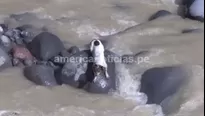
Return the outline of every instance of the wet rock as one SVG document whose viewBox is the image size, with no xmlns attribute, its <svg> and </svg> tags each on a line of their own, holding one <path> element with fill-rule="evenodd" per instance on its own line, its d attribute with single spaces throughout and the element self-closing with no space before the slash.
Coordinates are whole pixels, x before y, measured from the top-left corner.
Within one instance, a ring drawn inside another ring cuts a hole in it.
<svg viewBox="0 0 205 116">
<path fill-rule="evenodd" d="M 23 25 L 19 27 L 16 28 L 21 31 L 20 34 L 20 35 L 23 39 L 23 41 L 27 44 L 31 42 L 34 38 L 36 36 L 42 32 L 42 29 L 37 28 L 31 25 Z"/>
<path fill-rule="evenodd" d="M 13 58 L 12 61 L 12 65 L 14 66 L 18 66 L 22 63 L 21 62 L 18 58 Z"/>
<path fill-rule="evenodd" d="M 10 38 L 13 38 L 15 39 L 18 38 L 16 39 L 20 38 L 20 30 L 15 29 L 11 29 L 9 30 L 4 34 Z"/>
<path fill-rule="evenodd" d="M 115 78 L 116 80 L 115 67 L 115 63 L 113 62 L 107 62 L 108 66 L 108 73 L 110 77 L 110 79 L 108 79 L 104 76 L 106 75 L 95 77 L 94 76 L 92 69 L 92 61 L 91 54 L 89 51 L 85 50 L 77 53 L 70 57 L 69 60 L 71 62 L 66 63 L 60 72 L 60 74 L 59 75 L 61 83 L 70 85 L 74 87 L 80 88 L 84 88 L 87 92 L 93 93 L 104 94 L 116 89 L 116 83 Z M 110 55 L 112 55 L 112 53 L 106 50 L 105 55 L 107 57 Z M 95 78 L 95 82 L 94 80 Z"/>
<path fill-rule="evenodd" d="M 41 60 L 46 61 L 60 54 L 61 51 L 63 51 L 64 47 L 63 43 L 61 41 L 57 36 L 52 34 L 48 32 L 42 32 L 42 33 L 36 36 L 33 40 L 28 46 L 28 47 L 31 52 L 37 59 Z"/>
<path fill-rule="evenodd" d="M 12 29 L 8 30 L 5 34 L 7 36 L 14 42 L 19 45 L 23 45 L 23 41 L 20 35 L 21 31 L 17 29 Z"/>
<path fill-rule="evenodd" d="M 22 46 L 16 46 L 12 49 L 13 57 L 19 59 L 23 61 L 25 60 L 29 60 L 33 61 L 34 59 L 34 58 L 28 49 Z"/>
<path fill-rule="evenodd" d="M 115 67 L 115 63 L 113 62 L 107 62 L 108 66 L 108 73 L 110 77 L 107 79 L 104 74 L 101 73 L 100 75 L 96 76 L 94 76 L 94 74 L 92 70 L 92 68 L 93 64 L 91 63 L 88 64 L 88 69 L 86 73 L 86 75 L 88 78 L 88 82 L 84 89 L 88 92 L 90 93 L 101 94 L 106 94 L 112 91 L 115 91 L 116 89 L 116 80 Z"/>
<path fill-rule="evenodd" d="M 0 33 L 1 35 L 4 31 L 4 30 L 0 25 Z"/>
<path fill-rule="evenodd" d="M 0 71 L 5 70 L 3 69 L 8 68 L 12 66 L 11 60 L 7 53 L 0 47 Z"/>
<path fill-rule="evenodd" d="M 8 26 L 7 26 L 4 24 L 0 24 L 0 33 L 3 33 L 7 31 L 8 30 Z"/>
<path fill-rule="evenodd" d="M 86 77 L 85 74 L 87 70 L 87 67 L 88 63 L 86 62 L 81 61 L 80 58 L 88 58 L 89 54 L 86 53 L 88 52 L 82 51 L 72 56 L 68 57 L 68 61 L 60 71 L 59 76 L 60 79 L 57 79 L 61 81 L 61 83 L 70 85 L 74 87 L 80 88 L 80 87 L 85 85 L 86 81 Z M 59 62 L 61 62 L 60 60 Z"/>
<path fill-rule="evenodd" d="M 67 50 L 63 50 L 63 52 L 62 50 L 59 56 L 63 57 L 67 57 L 71 55 Z M 57 55 L 57 57 L 58 57 L 58 56 Z"/>
<path fill-rule="evenodd" d="M 186 10 L 184 10 L 185 12 L 185 16 L 191 19 L 196 20 L 203 22 L 204 22 L 204 0 L 184 0 L 183 3 L 183 5 L 185 5 Z"/>
<path fill-rule="evenodd" d="M 27 13 L 16 14 L 12 14 L 11 13 L 10 18 L 17 20 L 15 21 L 20 21 L 24 22 L 24 19 L 26 21 L 31 20 L 38 19 L 36 15 L 33 13 L 25 12 Z"/>
<path fill-rule="evenodd" d="M 189 33 L 201 33 L 205 32 L 201 29 L 186 29 L 182 30 L 183 35 L 184 34 Z"/>
<path fill-rule="evenodd" d="M 94 76 L 93 69 L 92 70 L 93 63 L 91 62 L 89 62 L 88 67 L 86 73 L 88 83 L 87 84 L 84 89 L 88 92 L 98 94 L 106 94 L 112 91 L 115 91 L 116 89 L 116 78 L 115 67 L 116 69 L 115 65 L 116 65 L 114 61 L 109 61 L 109 63 L 107 59 L 107 62 L 106 62 L 108 66 L 108 73 L 110 77 L 107 79 L 105 76 L 105 74 L 101 74 L 96 77 Z M 116 56 L 116 54 L 109 51 L 105 51 L 105 56 L 108 60 L 108 58 L 113 58 L 111 57 Z"/>
<path fill-rule="evenodd" d="M 164 10 L 161 10 L 157 12 L 150 17 L 149 20 L 150 21 L 163 17 L 167 16 L 172 15 L 172 13 L 168 11 Z"/>
<path fill-rule="evenodd" d="M 80 50 L 77 46 L 76 46 L 71 47 L 68 51 L 70 54 L 75 54 L 81 51 Z"/>
<path fill-rule="evenodd" d="M 189 76 L 190 76 L 186 70 L 184 70 L 184 68 L 180 66 L 173 66 L 171 67 L 165 67 L 153 68 L 146 71 L 142 76 L 141 85 L 141 89 L 140 91 L 144 93 L 148 96 L 148 104 L 157 104 L 161 105 L 164 112 L 167 113 L 166 109 L 171 109 L 169 104 L 167 107 L 166 103 L 171 104 L 172 98 L 183 86 L 187 81 Z M 176 105 L 173 107 L 177 107 Z"/>
<path fill-rule="evenodd" d="M 24 74 L 27 79 L 33 82 L 38 85 L 47 86 L 57 86 L 57 83 L 54 76 L 54 69 L 48 66 L 44 65 L 33 65 L 29 67 L 26 67 L 24 70 Z"/>
<path fill-rule="evenodd" d="M 85 90 L 90 93 L 101 94 L 106 94 L 115 90 L 115 86 L 114 88 L 113 85 L 112 79 L 107 79 L 101 76 L 96 76 L 98 77 L 94 77 L 96 78 L 95 81 L 91 82 L 90 82 L 85 86 Z"/>
<path fill-rule="evenodd" d="M 25 59 L 23 62 L 24 65 L 27 66 L 32 66 L 34 63 L 34 61 L 30 59 Z"/>
<path fill-rule="evenodd" d="M 7 36 L 3 35 L 0 37 L 0 47 L 1 45 L 3 49 L 7 52 L 9 52 L 12 48 L 12 42 L 11 41 Z"/>
<path fill-rule="evenodd" d="M 35 64 L 40 65 L 45 65 L 51 67 L 55 70 L 59 68 L 59 65 L 55 65 L 52 61 L 36 61 Z"/>
</svg>

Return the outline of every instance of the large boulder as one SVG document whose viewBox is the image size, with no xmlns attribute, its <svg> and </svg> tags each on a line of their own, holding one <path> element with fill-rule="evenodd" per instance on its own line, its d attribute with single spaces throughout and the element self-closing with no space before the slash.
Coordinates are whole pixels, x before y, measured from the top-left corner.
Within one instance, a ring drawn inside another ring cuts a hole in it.
<svg viewBox="0 0 205 116">
<path fill-rule="evenodd" d="M 185 13 L 185 15 L 189 18 L 196 20 L 198 20 L 202 22 L 204 22 L 204 0 L 183 0 L 183 6 L 184 4 L 186 9 L 187 9 Z"/>
<path fill-rule="evenodd" d="M 30 44 L 28 44 L 28 47 L 32 54 L 39 60 L 47 61 L 48 60 L 56 56 L 61 53 L 61 51 L 65 50 L 64 49 L 64 46 L 60 39 L 55 35 L 51 33 L 47 32 L 42 32 L 42 33 L 36 36 Z"/>
<path fill-rule="evenodd" d="M 38 85 L 47 86 L 54 86 L 58 85 L 55 79 L 54 73 L 54 69 L 48 66 L 44 65 L 31 65 L 33 66 L 26 67 L 24 70 L 24 76 L 29 80 L 33 82 Z"/>
<path fill-rule="evenodd" d="M 74 55 L 67 57 L 65 58 L 67 59 L 63 59 L 66 57 L 56 57 L 55 62 L 59 62 L 65 64 L 62 69 L 63 70 L 58 70 L 61 71 L 57 73 L 59 73 L 59 77 L 61 81 L 62 84 L 66 84 L 70 85 L 74 87 L 80 88 L 80 83 L 85 84 L 87 80 L 86 79 L 85 73 L 86 73 L 88 65 L 88 62 L 82 60 L 84 59 L 84 60 L 88 59 L 89 55 L 87 51 L 82 51 Z"/>
<path fill-rule="evenodd" d="M 140 91 L 144 93 L 148 96 L 148 104 L 157 104 L 161 105 L 163 110 L 165 113 L 169 112 L 170 109 L 171 111 L 171 107 L 175 107 L 177 110 L 177 107 L 181 107 L 176 105 L 175 106 L 171 106 L 172 102 L 174 98 L 173 96 L 177 94 L 183 86 L 184 85 L 186 84 L 189 79 L 190 75 L 189 74 L 190 71 L 186 70 L 187 69 L 182 66 L 172 66 L 170 67 L 159 67 L 150 69 L 143 73 L 145 74 L 142 75 L 141 84 L 141 89 Z"/>
<path fill-rule="evenodd" d="M 90 51 L 86 50 L 84 51 L 82 51 L 73 55 L 68 58 L 67 59 L 68 62 L 66 63 L 60 72 L 58 72 L 59 77 L 62 84 L 66 84 L 79 88 L 83 88 L 87 91 L 91 93 L 100 93 L 104 94 L 116 89 L 116 81 L 115 66 L 115 62 L 107 62 L 108 66 L 108 73 L 110 77 L 108 80 L 105 76 L 101 76 L 95 77 L 94 76 L 92 69 L 92 62 L 93 60 Z M 113 55 L 113 53 L 109 51 L 105 51 L 105 57 L 107 58 L 112 56 L 109 55 Z M 95 78 L 95 82 L 94 80 Z"/>
</svg>

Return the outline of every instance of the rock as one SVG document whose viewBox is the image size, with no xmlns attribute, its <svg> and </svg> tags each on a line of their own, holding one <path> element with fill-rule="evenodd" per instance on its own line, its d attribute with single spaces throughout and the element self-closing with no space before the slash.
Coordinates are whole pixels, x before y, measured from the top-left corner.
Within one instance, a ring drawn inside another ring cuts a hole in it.
<svg viewBox="0 0 205 116">
<path fill-rule="evenodd" d="M 4 30 L 0 25 L 0 32 L 1 34 L 5 31 Z"/>
<path fill-rule="evenodd" d="M 34 63 L 34 61 L 30 59 L 25 59 L 23 62 L 24 65 L 27 66 L 32 66 Z"/>
<path fill-rule="evenodd" d="M 80 50 L 77 46 L 76 46 L 71 47 L 68 51 L 70 54 L 75 54 L 81 51 Z"/>
<path fill-rule="evenodd" d="M 21 31 L 17 29 L 10 29 L 12 30 L 8 30 L 5 34 L 7 36 L 14 42 L 18 45 L 22 45 L 23 43 L 23 41 L 20 35 Z"/>
<path fill-rule="evenodd" d="M 84 88 L 87 92 L 94 93 L 98 93 L 104 94 L 116 89 L 116 83 L 115 78 L 116 80 L 115 67 L 115 63 L 113 62 L 107 62 L 108 64 L 108 74 L 110 75 L 110 79 L 107 80 L 105 76 L 100 76 L 95 78 L 97 78 L 94 82 L 94 77 L 95 79 L 92 69 L 92 59 L 91 54 L 89 51 L 85 50 L 77 53 L 69 57 L 68 60 L 71 62 L 67 62 L 64 66 L 60 72 L 60 73 L 58 72 L 60 79 L 61 83 L 70 85 L 74 87 L 80 88 Z M 106 50 L 105 55 L 107 57 L 110 55 L 112 55 L 112 53 Z"/>
<path fill-rule="evenodd" d="M 61 51 L 63 51 L 64 47 L 63 43 L 61 41 L 57 36 L 52 34 L 48 32 L 42 32 L 42 33 L 36 36 L 30 44 L 28 44 L 28 47 L 31 52 L 37 59 L 46 61 L 60 54 Z"/>
<path fill-rule="evenodd" d="M 105 75 L 99 75 L 94 77 L 93 74 L 94 73 L 88 72 L 92 74 L 92 80 L 89 80 L 87 84 L 84 88 L 87 92 L 91 93 L 100 94 L 108 94 L 108 93 L 116 90 L 116 83 L 115 79 L 116 77 L 111 76 L 111 77 L 107 79 L 106 77 L 105 79 Z M 111 73 L 109 72 L 108 72 L 109 74 Z M 113 71 L 112 73 L 114 73 Z M 88 75 L 87 73 L 86 75 Z"/>
<path fill-rule="evenodd" d="M 183 35 L 184 34 L 191 33 L 201 33 L 205 32 L 201 29 L 186 29 L 182 30 Z"/>
<path fill-rule="evenodd" d="M 167 16 L 172 15 L 172 13 L 168 11 L 164 10 L 161 10 L 157 12 L 150 17 L 149 20 L 150 21 L 163 17 Z"/>
<path fill-rule="evenodd" d="M 101 74 L 96 77 L 95 77 L 93 72 L 92 69 L 93 63 L 91 62 L 89 62 L 88 67 L 86 73 L 88 83 L 85 87 L 84 89 L 88 92 L 90 93 L 101 94 L 106 94 L 112 91 L 115 91 L 116 89 L 116 82 L 115 63 L 114 61 L 109 61 L 109 63 L 107 59 L 107 62 L 106 62 L 108 66 L 108 73 L 110 77 L 107 79 L 105 76 L 105 74 Z M 105 52 L 105 56 L 108 60 L 108 58 L 113 58 L 111 57 L 116 56 L 116 54 L 111 52 L 107 50 Z"/>
<path fill-rule="evenodd" d="M 8 52 L 12 49 L 12 42 L 11 41 L 7 36 L 3 35 L 0 37 L 0 44 L 2 47 L 2 49 L 3 47 L 5 51 Z"/>
<path fill-rule="evenodd" d="M 11 60 L 7 53 L 0 47 L 0 71 L 5 70 L 3 69 L 8 68 L 12 66 Z"/>
<path fill-rule="evenodd" d="M 12 60 L 12 64 L 13 66 L 17 66 L 20 65 L 21 62 L 20 61 L 18 58 L 13 58 Z"/>
<path fill-rule="evenodd" d="M 8 30 L 8 26 L 7 26 L 4 24 L 0 24 L 0 33 L 3 33 L 7 31 Z"/>
<path fill-rule="evenodd" d="M 67 84 L 77 88 L 81 88 L 81 86 L 84 86 L 86 82 L 86 78 L 85 74 L 87 70 L 87 67 L 88 63 L 86 61 L 84 62 L 79 59 L 82 58 L 88 58 L 89 54 L 88 55 L 86 51 L 82 51 L 72 56 L 68 57 L 68 59 L 58 59 L 60 63 L 61 62 L 66 62 L 66 63 L 62 69 L 59 74 L 60 79 L 57 80 L 62 80 L 60 81 L 64 84 Z M 61 61 L 63 60 L 68 60 L 66 61 Z M 56 61 L 57 63 L 57 58 Z"/>
<path fill-rule="evenodd" d="M 92 82 L 90 82 L 85 86 L 85 90 L 90 93 L 101 94 L 106 94 L 115 90 L 116 87 L 113 87 L 113 84 L 112 79 L 107 79 L 101 76 L 95 77 L 96 79 L 96 80 Z"/>
<path fill-rule="evenodd" d="M 162 106 L 163 111 L 166 111 L 165 114 L 167 111 L 165 110 L 170 109 L 169 106 L 164 105 L 166 104 L 170 104 L 172 100 L 171 99 L 183 86 L 187 81 L 190 75 L 187 73 L 192 71 L 188 71 L 184 68 L 180 66 L 172 66 L 170 67 L 165 67 L 153 68 L 146 71 L 144 73 L 142 76 L 141 83 L 141 88 L 140 92 L 141 92 L 145 93 L 148 97 L 148 104 L 158 104 Z M 173 107 L 177 107 L 176 105 Z"/>
<path fill-rule="evenodd" d="M 24 70 L 24 74 L 27 79 L 33 82 L 38 85 L 45 86 L 57 86 L 57 83 L 54 76 L 54 72 L 53 68 L 50 67 L 45 65 L 33 65 L 29 67 L 26 67 Z"/>
<path fill-rule="evenodd" d="M 34 59 L 34 58 L 28 49 L 22 46 L 16 46 L 12 49 L 13 57 L 19 59 L 23 61 L 25 60 L 29 60 L 33 61 Z"/>
<path fill-rule="evenodd" d="M 63 52 L 62 50 L 59 56 L 63 57 L 67 57 L 71 55 L 68 51 L 67 53 L 67 50 L 63 50 Z"/>
<path fill-rule="evenodd" d="M 31 42 L 34 38 L 36 36 L 42 32 L 42 29 L 39 29 L 31 25 L 23 25 L 19 27 L 16 28 L 22 32 L 20 34 L 23 39 L 23 41 L 27 44 Z"/>
<path fill-rule="evenodd" d="M 197 20 L 203 22 L 204 22 L 204 0 L 184 0 L 184 3 L 183 3 L 185 6 L 187 12 L 185 12 L 185 16 L 191 19 Z"/>
<path fill-rule="evenodd" d="M 18 38 L 16 39 L 20 38 L 20 30 L 15 29 L 11 29 L 9 30 L 4 34 L 10 38 L 13 38 L 15 39 Z"/>
<path fill-rule="evenodd" d="M 21 21 L 22 22 L 31 20 L 38 19 L 38 17 L 33 13 L 25 12 L 27 13 L 16 14 L 12 14 L 11 13 L 10 18 L 17 20 L 15 21 Z"/>
</svg>

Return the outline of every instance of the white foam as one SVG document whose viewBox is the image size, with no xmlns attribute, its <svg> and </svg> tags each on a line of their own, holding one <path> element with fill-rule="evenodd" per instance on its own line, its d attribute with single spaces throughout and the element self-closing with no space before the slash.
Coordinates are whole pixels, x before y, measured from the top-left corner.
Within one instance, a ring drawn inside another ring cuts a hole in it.
<svg viewBox="0 0 205 116">
<path fill-rule="evenodd" d="M 162 109 L 163 108 L 159 105 L 152 104 L 154 105 L 150 105 L 136 106 L 133 110 L 133 111 L 141 109 L 148 109 L 146 108 L 151 109 L 153 110 L 153 116 L 164 116 Z"/>
<path fill-rule="evenodd" d="M 79 27 L 72 29 L 74 31 L 78 34 L 80 38 L 86 35 L 91 36 L 96 39 L 99 38 L 95 35 L 96 33 L 102 36 L 106 36 L 114 34 L 117 32 L 116 29 L 107 29 L 101 30 L 91 24 L 83 24 L 85 25 L 80 25 Z"/>
<path fill-rule="evenodd" d="M 21 113 L 14 111 L 16 112 L 12 111 L 4 110 L 0 110 L 0 116 L 16 116 L 20 114 Z"/>
<path fill-rule="evenodd" d="M 117 66 L 118 68 L 116 70 L 118 81 L 118 85 L 117 83 L 118 89 L 118 93 L 116 94 L 118 94 L 126 99 L 132 100 L 136 102 L 137 102 L 138 105 L 142 105 L 146 104 L 147 100 L 147 96 L 143 93 L 141 93 L 139 92 L 140 86 L 140 82 L 139 78 L 141 77 L 136 77 L 130 74 L 128 69 L 127 69 L 121 64 L 117 64 L 116 68 Z"/>
</svg>

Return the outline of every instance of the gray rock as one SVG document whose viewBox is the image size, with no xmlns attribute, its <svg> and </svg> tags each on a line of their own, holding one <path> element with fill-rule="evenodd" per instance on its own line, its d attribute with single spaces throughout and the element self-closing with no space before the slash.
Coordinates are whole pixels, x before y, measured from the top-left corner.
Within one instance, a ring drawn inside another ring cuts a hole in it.
<svg viewBox="0 0 205 116">
<path fill-rule="evenodd" d="M 185 7 L 183 7 L 187 10 L 184 10 L 185 14 L 186 17 L 191 19 L 196 20 L 203 22 L 204 22 L 204 0 L 183 0 L 183 5 L 185 5 Z"/>
<path fill-rule="evenodd" d="M 48 60 L 60 54 L 61 51 L 63 51 L 64 47 L 63 43 L 61 41 L 57 36 L 52 34 L 48 32 L 42 32 L 42 33 L 36 36 L 31 43 L 28 44 L 28 47 L 32 54 L 39 60 L 47 61 Z"/>
<path fill-rule="evenodd" d="M 17 58 L 13 58 L 12 61 L 12 65 L 15 66 L 16 66 L 20 65 L 21 61 Z"/>
<path fill-rule="evenodd" d="M 4 51 L 5 50 L 0 47 L 0 71 L 1 71 L 12 66 L 11 60 L 7 53 Z"/>
<path fill-rule="evenodd" d="M 76 46 L 71 47 L 68 51 L 70 54 L 75 54 L 81 51 L 80 50 L 77 46 Z"/>
<path fill-rule="evenodd" d="M 12 49 L 12 43 L 10 39 L 8 39 L 10 38 L 4 35 L 3 34 L 0 38 L 0 44 L 2 47 L 2 49 L 3 47 L 5 51 L 8 52 Z"/>
<path fill-rule="evenodd" d="M 157 12 L 150 17 L 149 20 L 150 21 L 163 17 L 167 16 L 172 15 L 172 13 L 168 11 L 164 10 L 161 10 Z"/>
<path fill-rule="evenodd" d="M 29 59 L 25 59 L 23 62 L 24 65 L 27 66 L 32 66 L 34 64 L 33 60 Z"/>
<path fill-rule="evenodd" d="M 24 74 L 27 79 L 33 82 L 38 85 L 47 86 L 56 86 L 58 85 L 55 79 L 54 73 L 54 69 L 48 66 L 44 65 L 33 65 L 29 67 L 26 67 L 24 70 Z"/>
<path fill-rule="evenodd" d="M 38 19 L 38 17 L 33 13 L 25 12 L 27 13 L 16 14 L 12 14 L 11 13 L 10 18 L 17 20 L 15 21 L 21 21 L 22 22 L 30 20 Z"/>
<path fill-rule="evenodd" d="M 110 58 L 115 57 L 116 57 L 116 54 L 110 51 L 106 50 L 105 53 L 105 57 L 107 62 L 106 62 L 108 66 L 108 73 L 110 77 L 107 79 L 105 76 L 105 74 L 101 74 L 96 77 L 94 75 L 92 69 L 93 63 L 91 62 L 89 62 L 88 67 L 88 69 L 86 73 L 88 83 L 85 87 L 84 89 L 88 92 L 92 93 L 101 94 L 106 94 L 112 91 L 115 91 L 116 89 L 116 74 L 115 72 L 116 68 L 116 64 L 115 62 L 110 60 Z"/>
<path fill-rule="evenodd" d="M 22 45 L 23 43 L 23 41 L 20 35 L 21 31 L 17 29 L 12 29 L 8 30 L 6 33 L 5 31 L 5 35 L 9 37 L 12 41 L 19 45 Z"/>
<path fill-rule="evenodd" d="M 86 53 L 88 52 L 82 51 L 74 55 L 69 57 L 66 59 L 59 59 L 59 62 L 65 62 L 65 63 L 64 67 L 60 70 L 59 77 L 61 78 L 57 80 L 62 80 L 60 81 L 64 84 L 67 84 L 72 86 L 75 87 L 80 88 L 81 84 L 83 84 L 83 87 L 86 82 L 86 78 L 85 74 L 87 70 L 87 68 L 88 62 L 84 61 L 86 62 L 81 61 L 80 57 L 81 58 L 88 58 L 89 54 Z M 66 61 L 63 61 L 64 60 Z"/>
<path fill-rule="evenodd" d="M 0 33 L 3 33 L 7 31 L 8 30 L 8 26 L 7 26 L 4 24 L 0 24 Z"/>
<path fill-rule="evenodd" d="M 94 93 L 102 94 L 106 94 L 112 90 L 115 90 L 116 88 L 116 81 L 115 66 L 115 62 L 107 62 L 108 66 L 108 73 L 110 77 L 108 80 L 105 76 L 106 75 L 101 75 L 97 77 L 94 77 L 94 75 L 92 69 L 92 63 L 91 54 L 89 51 L 85 50 L 86 51 L 82 51 L 75 54 L 68 59 L 71 62 L 66 63 L 65 65 L 60 72 L 58 76 L 59 77 L 60 77 L 61 83 L 70 85 L 74 87 L 80 88 L 84 88 L 87 92 Z M 112 57 L 108 55 L 113 55 L 113 53 L 109 51 L 106 51 L 105 54 L 106 58 L 110 57 Z M 94 79 L 95 78 L 96 78 L 95 82 Z"/>
<path fill-rule="evenodd" d="M 184 68 L 180 66 L 172 66 L 170 67 L 165 67 L 153 68 L 146 71 L 142 76 L 141 85 L 141 89 L 140 91 L 144 93 L 148 96 L 148 104 L 157 104 L 161 105 L 164 112 L 164 113 L 168 113 L 167 109 L 171 110 L 170 106 L 166 104 L 171 104 L 172 98 L 183 86 L 189 79 L 190 74 L 188 74 L 187 70 L 184 70 Z M 173 107 L 177 108 L 175 107 L 180 107 L 180 103 L 176 105 Z"/>
<path fill-rule="evenodd" d="M 23 41 L 27 44 L 31 42 L 34 38 L 36 36 L 42 32 L 44 30 L 35 27 L 31 25 L 23 25 L 19 27 L 16 28 L 21 31 L 20 34 L 20 35 L 23 39 Z"/>
</svg>

